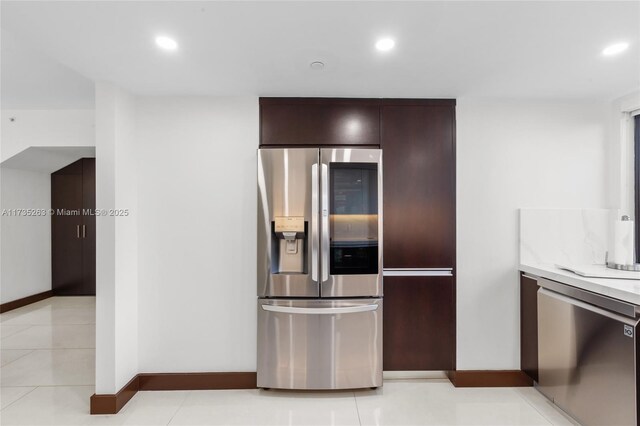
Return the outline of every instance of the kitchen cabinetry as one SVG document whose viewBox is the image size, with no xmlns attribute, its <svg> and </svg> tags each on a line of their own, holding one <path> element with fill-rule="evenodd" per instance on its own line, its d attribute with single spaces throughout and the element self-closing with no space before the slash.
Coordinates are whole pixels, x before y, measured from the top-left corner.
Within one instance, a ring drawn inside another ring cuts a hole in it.
<svg viewBox="0 0 640 426">
<path fill-rule="evenodd" d="M 384 338 L 383 349 L 383 370 L 453 370 L 455 366 L 455 310 L 451 308 L 455 305 L 455 293 L 453 277 L 393 277 L 384 277 L 384 289 L 385 311 L 383 321 Z"/>
<path fill-rule="evenodd" d="M 51 174 L 51 204 L 53 212 L 51 220 L 52 226 L 52 288 L 54 295 L 95 295 L 96 281 L 96 235 L 95 216 L 88 213 L 95 210 L 95 158 L 83 158 Z"/>
<path fill-rule="evenodd" d="M 260 98 L 260 146 L 297 146 L 360 145 L 379 146 L 380 140 L 379 100 L 361 99 L 294 98 Z"/>
<path fill-rule="evenodd" d="M 456 311 L 455 288 L 455 100 L 383 100 L 381 111 L 381 147 L 383 151 L 384 211 L 385 324 L 384 367 L 388 370 L 455 370 Z M 422 276 L 386 276 L 390 273 Z"/>
<path fill-rule="evenodd" d="M 537 279 L 521 273 L 520 284 L 520 328 L 521 370 L 535 381 L 538 381 L 538 326 L 537 303 L 537 292 L 539 288 Z"/>
<path fill-rule="evenodd" d="M 455 370 L 456 313 L 455 290 L 456 229 L 455 180 L 455 99 L 368 99 L 260 98 L 260 143 L 261 147 L 278 146 L 317 146 L 334 145 L 357 146 L 380 146 L 383 150 L 383 239 L 385 311 L 383 318 L 384 328 L 384 369 L 389 370 Z"/>
</svg>

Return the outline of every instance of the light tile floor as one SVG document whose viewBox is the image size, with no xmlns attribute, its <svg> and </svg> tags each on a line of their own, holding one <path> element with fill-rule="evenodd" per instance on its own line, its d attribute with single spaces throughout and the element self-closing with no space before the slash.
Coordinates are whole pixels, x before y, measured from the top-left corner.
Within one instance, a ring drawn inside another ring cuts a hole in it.
<svg viewBox="0 0 640 426">
<path fill-rule="evenodd" d="M 90 397 L 94 392 L 95 297 L 56 297 L 0 315 L 0 403 L 0 424 L 5 425 L 552 425 L 576 424 L 533 388 L 510 388 L 456 389 L 446 380 L 386 380 L 382 389 L 351 392 L 290 392 L 271 390 L 140 392 L 116 416 L 92 416 L 88 414 Z"/>
</svg>

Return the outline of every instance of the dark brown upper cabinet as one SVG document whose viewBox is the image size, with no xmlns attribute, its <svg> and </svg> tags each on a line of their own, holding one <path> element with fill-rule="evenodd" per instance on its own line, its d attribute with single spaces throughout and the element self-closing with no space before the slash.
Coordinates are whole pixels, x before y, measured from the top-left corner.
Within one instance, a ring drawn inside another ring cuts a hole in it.
<svg viewBox="0 0 640 426">
<path fill-rule="evenodd" d="M 96 289 L 96 223 L 94 214 L 84 214 L 95 210 L 95 158 L 83 158 L 51 174 L 51 203 L 54 213 L 51 218 L 52 230 L 52 288 L 54 295 L 95 295 Z"/>
<path fill-rule="evenodd" d="M 383 151 L 384 205 L 384 268 L 453 268 L 455 263 L 455 227 L 456 219 L 455 196 L 455 100 L 441 100 L 414 104 L 397 101 L 385 101 L 381 110 L 381 147 Z"/>
<path fill-rule="evenodd" d="M 260 146 L 294 146 L 359 145 L 378 146 L 380 142 L 380 101 L 367 99 L 290 98 L 260 98 Z"/>
</svg>

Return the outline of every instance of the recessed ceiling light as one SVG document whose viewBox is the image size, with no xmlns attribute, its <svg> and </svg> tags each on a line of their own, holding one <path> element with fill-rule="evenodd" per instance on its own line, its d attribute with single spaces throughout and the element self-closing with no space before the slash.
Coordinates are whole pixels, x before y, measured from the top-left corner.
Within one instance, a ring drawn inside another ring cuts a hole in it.
<svg viewBox="0 0 640 426">
<path fill-rule="evenodd" d="M 623 42 L 619 43 L 613 44 L 605 48 L 602 52 L 602 54 L 606 56 L 610 56 L 618 54 L 624 51 L 629 48 L 629 44 L 630 43 Z"/>
<path fill-rule="evenodd" d="M 380 51 L 388 51 L 394 48 L 395 44 L 394 40 L 390 38 L 382 38 L 377 41 L 375 45 L 376 49 Z"/>
<path fill-rule="evenodd" d="M 323 69 L 325 65 L 323 62 L 319 61 L 315 61 L 310 63 L 310 68 L 313 70 L 321 70 Z"/>
<path fill-rule="evenodd" d="M 155 38 L 155 42 L 157 46 L 163 49 L 168 50 L 176 50 L 178 46 L 176 41 L 173 39 L 169 37 L 163 36 L 159 36 Z"/>
</svg>

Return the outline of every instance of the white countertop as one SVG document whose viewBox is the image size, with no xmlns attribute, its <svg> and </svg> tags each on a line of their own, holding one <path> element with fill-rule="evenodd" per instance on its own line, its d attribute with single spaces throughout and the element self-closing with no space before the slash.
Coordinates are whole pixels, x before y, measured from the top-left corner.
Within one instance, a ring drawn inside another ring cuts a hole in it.
<svg viewBox="0 0 640 426">
<path fill-rule="evenodd" d="M 582 276 L 566 270 L 561 269 L 552 264 L 528 264 L 520 263 L 520 270 L 527 273 L 559 282 L 589 291 L 610 297 L 634 304 L 640 305 L 640 280 L 619 279 L 611 278 L 594 278 Z M 603 264 L 601 268 L 606 268 Z"/>
</svg>

